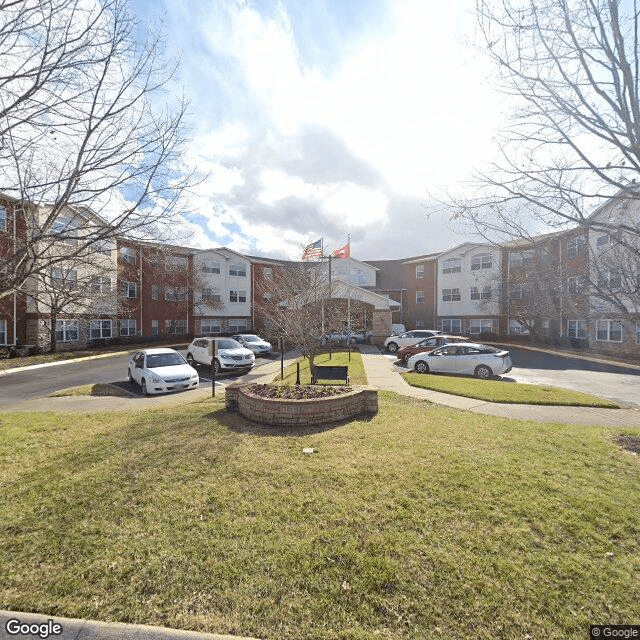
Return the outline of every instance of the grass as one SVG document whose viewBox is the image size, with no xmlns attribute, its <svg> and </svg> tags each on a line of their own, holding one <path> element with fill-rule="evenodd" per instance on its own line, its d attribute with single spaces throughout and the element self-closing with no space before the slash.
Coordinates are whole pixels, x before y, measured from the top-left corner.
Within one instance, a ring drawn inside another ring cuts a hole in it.
<svg viewBox="0 0 640 640">
<path fill-rule="evenodd" d="M 413 386 L 440 392 L 482 400 L 490 402 L 544 405 L 579 406 L 610 408 L 620 408 L 617 404 L 612 401 L 584 393 L 572 391 L 556 387 L 507 382 L 498 380 L 481 380 L 459 376 L 453 376 L 428 374 L 404 373 L 403 376 L 408 383 Z"/>
<path fill-rule="evenodd" d="M 352 351 L 350 361 L 348 351 L 334 351 L 332 354 L 326 353 L 321 354 L 315 358 L 315 364 L 320 365 L 349 365 L 350 385 L 367 385 L 367 380 L 361 355 L 358 351 Z M 279 374 L 274 380 L 274 383 L 288 385 L 295 384 L 296 378 L 296 364 L 294 363 L 285 369 L 284 374 L 284 379 L 280 380 Z M 307 385 L 311 384 L 311 373 L 308 359 L 304 358 L 299 360 L 300 366 L 300 376 L 301 384 Z M 320 381 L 319 384 L 331 384 L 330 382 Z"/>
<path fill-rule="evenodd" d="M 48 395 L 48 397 L 83 396 L 107 396 L 128 397 L 131 395 L 123 389 L 121 389 L 113 385 L 100 383 L 98 384 L 89 384 L 60 390 Z"/>
<path fill-rule="evenodd" d="M 358 420 L 326 431 L 311 428 L 302 434 L 261 429 L 224 410 L 222 398 L 134 414 L 0 414 L 0 481 L 4 498 L 0 503 L 0 605 L 4 609 L 33 611 L 46 615 L 121 621 L 283 640 L 387 640 L 540 638 L 569 640 L 587 638 L 589 624 L 636 622 L 640 616 L 640 522 L 637 517 L 638 458 L 617 446 L 618 431 L 602 428 L 525 422 L 461 412 L 388 393 L 380 393 L 380 412 L 370 420 Z M 304 447 L 318 451 L 305 456 Z"/>
</svg>

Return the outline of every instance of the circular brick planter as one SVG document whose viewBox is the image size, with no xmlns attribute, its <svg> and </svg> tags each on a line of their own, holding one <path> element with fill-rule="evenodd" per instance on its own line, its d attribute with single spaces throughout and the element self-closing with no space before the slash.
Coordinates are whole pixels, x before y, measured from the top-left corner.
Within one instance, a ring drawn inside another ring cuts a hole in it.
<svg viewBox="0 0 640 640">
<path fill-rule="evenodd" d="M 354 387 L 352 391 L 341 395 L 319 398 L 300 400 L 262 397 L 250 392 L 251 384 L 237 383 L 227 386 L 225 392 L 225 401 L 227 410 L 236 411 L 249 420 L 267 425 L 278 426 L 306 426 L 333 423 L 354 418 L 361 415 L 374 414 L 378 412 L 378 403 L 377 390 L 372 387 Z"/>
</svg>

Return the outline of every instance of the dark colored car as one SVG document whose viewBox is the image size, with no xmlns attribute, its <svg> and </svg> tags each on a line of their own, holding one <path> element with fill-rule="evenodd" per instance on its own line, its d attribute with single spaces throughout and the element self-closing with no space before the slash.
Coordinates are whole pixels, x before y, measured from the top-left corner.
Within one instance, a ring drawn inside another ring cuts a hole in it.
<svg viewBox="0 0 640 640">
<path fill-rule="evenodd" d="M 398 359 L 403 361 L 406 363 L 410 357 L 418 353 L 431 350 L 444 345 L 452 343 L 469 342 L 469 338 L 463 336 L 447 335 L 440 335 L 427 338 L 422 340 L 416 344 L 404 347 L 398 350 L 397 355 Z"/>
</svg>

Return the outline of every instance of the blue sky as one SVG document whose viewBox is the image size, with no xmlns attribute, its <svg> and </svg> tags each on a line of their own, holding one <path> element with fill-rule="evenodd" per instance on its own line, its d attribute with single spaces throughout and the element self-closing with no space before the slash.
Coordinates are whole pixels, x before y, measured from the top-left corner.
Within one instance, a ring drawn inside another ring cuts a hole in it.
<svg viewBox="0 0 640 640">
<path fill-rule="evenodd" d="M 184 164 L 207 176 L 192 196 L 188 206 L 196 214 L 189 243 L 195 246 L 223 245 L 242 252 L 275 257 L 298 258 L 303 246 L 323 236 L 327 249 L 341 247 L 350 233 L 353 256 L 362 259 L 396 258 L 444 249 L 466 239 L 448 224 L 447 212 L 434 205 L 431 195 L 461 191 L 474 168 L 480 169 L 493 157 L 492 137 L 500 118 L 500 103 L 489 80 L 489 69 L 476 51 L 464 43 L 474 36 L 473 0 L 459 0 L 452 5 L 432 0 L 178 0 L 134 0 L 131 5 L 143 22 L 163 16 L 169 54 L 182 60 L 174 89 L 190 99 L 189 128 L 191 140 Z"/>
</svg>

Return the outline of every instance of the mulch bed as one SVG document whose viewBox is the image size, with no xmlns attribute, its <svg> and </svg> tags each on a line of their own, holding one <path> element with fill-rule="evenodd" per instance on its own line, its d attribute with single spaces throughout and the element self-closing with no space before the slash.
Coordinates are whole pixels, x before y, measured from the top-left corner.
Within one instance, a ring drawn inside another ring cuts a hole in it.
<svg viewBox="0 0 640 640">
<path fill-rule="evenodd" d="M 250 392 L 256 395 L 267 398 L 289 399 L 296 400 L 321 398 L 342 395 L 351 391 L 352 388 L 344 386 L 338 386 L 318 385 L 314 386 L 292 385 L 281 385 L 255 384 L 248 388 Z"/>
<path fill-rule="evenodd" d="M 618 436 L 617 442 L 624 448 L 632 452 L 636 453 L 640 453 L 640 436 Z"/>
</svg>

